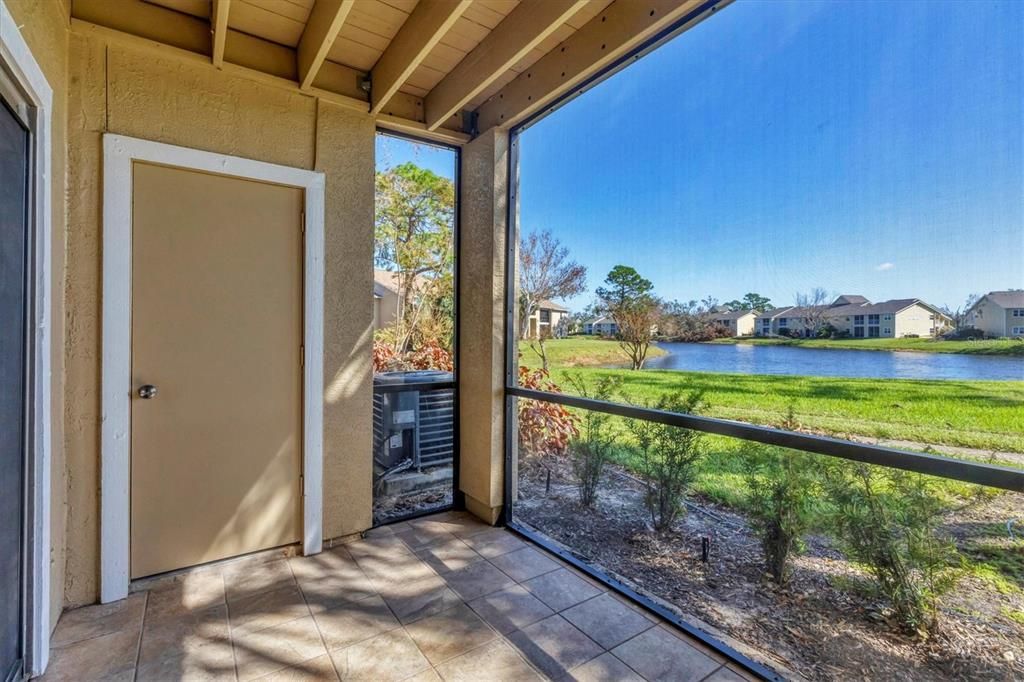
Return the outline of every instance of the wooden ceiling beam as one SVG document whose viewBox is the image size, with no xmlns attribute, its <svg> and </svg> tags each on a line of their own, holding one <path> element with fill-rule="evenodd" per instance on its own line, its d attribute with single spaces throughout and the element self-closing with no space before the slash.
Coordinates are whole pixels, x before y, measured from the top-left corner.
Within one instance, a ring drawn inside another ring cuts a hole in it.
<svg viewBox="0 0 1024 682">
<path fill-rule="evenodd" d="M 513 125 L 553 103 L 556 99 L 578 87 L 590 78 L 682 20 L 686 22 L 676 29 L 676 33 L 684 31 L 732 1 L 725 0 L 715 3 L 704 0 L 649 0 L 643 3 L 624 0 L 617 0 L 561 44 L 519 75 L 477 109 L 479 131 L 485 131 L 493 127 Z"/>
<path fill-rule="evenodd" d="M 231 0 L 213 0 L 211 7 L 211 15 L 210 19 L 212 38 L 211 58 L 213 65 L 219 68 L 223 67 L 226 42 L 228 30 L 228 19 Z"/>
<path fill-rule="evenodd" d="M 355 3 L 355 0 L 316 0 L 296 50 L 298 78 L 300 89 L 307 90 L 312 86 L 321 67 L 342 26 Z"/>
<path fill-rule="evenodd" d="M 371 113 L 376 114 L 380 113 L 416 69 L 471 4 L 471 0 L 421 0 L 399 30 L 372 70 Z"/>
<path fill-rule="evenodd" d="M 426 124 L 429 130 L 434 130 L 510 69 L 587 4 L 587 0 L 525 0 L 509 14 L 448 74 L 437 84 L 424 100 Z"/>
</svg>

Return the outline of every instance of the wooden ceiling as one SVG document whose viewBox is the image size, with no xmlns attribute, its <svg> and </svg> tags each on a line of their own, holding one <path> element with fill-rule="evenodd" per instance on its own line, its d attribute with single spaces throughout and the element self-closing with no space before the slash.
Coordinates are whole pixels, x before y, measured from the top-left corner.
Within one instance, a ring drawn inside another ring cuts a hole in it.
<svg viewBox="0 0 1024 682">
<path fill-rule="evenodd" d="M 128 35 L 205 56 L 218 68 L 242 69 L 294 83 L 295 87 L 372 112 L 383 125 L 456 143 L 468 140 L 464 112 L 477 112 L 478 130 L 516 123 L 680 21 L 690 23 L 716 9 L 705 0 L 73 0 L 71 10 L 73 27 Z"/>
</svg>

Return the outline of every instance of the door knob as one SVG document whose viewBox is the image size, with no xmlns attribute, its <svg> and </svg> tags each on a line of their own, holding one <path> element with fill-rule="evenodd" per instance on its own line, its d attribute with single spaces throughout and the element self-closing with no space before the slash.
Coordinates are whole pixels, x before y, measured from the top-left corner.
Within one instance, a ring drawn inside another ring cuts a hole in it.
<svg viewBox="0 0 1024 682">
<path fill-rule="evenodd" d="M 138 394 L 140 398 L 145 399 L 151 399 L 157 396 L 158 390 L 156 386 L 147 384 L 142 386 L 138 390 Z"/>
</svg>

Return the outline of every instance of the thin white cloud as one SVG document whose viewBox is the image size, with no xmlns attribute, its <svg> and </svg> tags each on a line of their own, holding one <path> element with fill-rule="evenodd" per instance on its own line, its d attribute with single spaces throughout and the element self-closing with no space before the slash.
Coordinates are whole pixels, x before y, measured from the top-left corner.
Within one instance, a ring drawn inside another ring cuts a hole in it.
<svg viewBox="0 0 1024 682">
<path fill-rule="evenodd" d="M 875 271 L 887 271 L 891 270 L 895 268 L 895 264 L 891 262 L 883 262 L 875 267 Z"/>
</svg>

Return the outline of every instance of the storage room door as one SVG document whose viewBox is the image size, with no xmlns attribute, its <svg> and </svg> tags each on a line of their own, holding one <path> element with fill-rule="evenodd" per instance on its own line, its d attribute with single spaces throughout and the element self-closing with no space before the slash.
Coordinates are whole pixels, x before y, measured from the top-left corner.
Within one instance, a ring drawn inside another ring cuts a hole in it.
<svg viewBox="0 0 1024 682">
<path fill-rule="evenodd" d="M 233 177 L 136 162 L 133 169 L 132 320 L 131 576 L 136 578 L 294 542 L 301 538 L 302 364 L 303 190 Z"/>
</svg>

